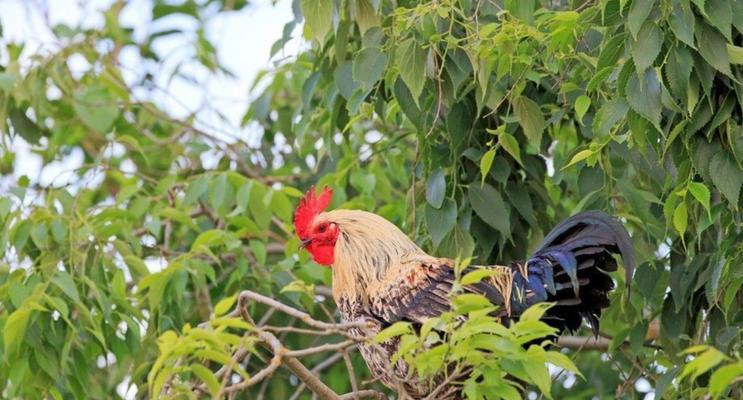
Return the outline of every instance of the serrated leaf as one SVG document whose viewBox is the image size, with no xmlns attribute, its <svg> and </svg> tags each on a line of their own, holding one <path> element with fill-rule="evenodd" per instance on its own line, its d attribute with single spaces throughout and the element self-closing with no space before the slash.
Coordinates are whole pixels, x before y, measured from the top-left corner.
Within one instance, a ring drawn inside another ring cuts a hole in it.
<svg viewBox="0 0 743 400">
<path fill-rule="evenodd" d="M 680 1 L 677 0 L 673 2 L 673 9 L 668 20 L 669 26 L 676 37 L 681 41 L 690 47 L 695 48 L 694 38 L 695 20 L 694 15 L 689 4 L 688 0 Z"/>
<path fill-rule="evenodd" d="M 676 208 L 673 214 L 673 223 L 674 227 L 682 238 L 688 226 L 688 212 L 686 202 L 682 201 Z"/>
<path fill-rule="evenodd" d="M 700 24 L 701 28 L 697 35 L 699 54 L 715 69 L 732 78 L 732 73 L 730 67 L 730 62 L 728 56 L 728 52 L 725 38 L 715 29 L 705 24 Z"/>
<path fill-rule="evenodd" d="M 705 6 L 706 15 L 707 19 L 728 41 L 732 41 L 732 28 L 733 11 L 731 5 L 732 2 L 728 0 L 707 0 L 707 4 Z"/>
<path fill-rule="evenodd" d="M 437 209 L 428 204 L 426 206 L 426 222 L 434 247 L 437 247 L 446 236 L 453 229 L 456 224 L 457 216 L 457 210 L 456 203 L 450 199 L 445 199 L 441 208 Z"/>
<path fill-rule="evenodd" d="M 631 41 L 631 51 L 635 66 L 637 70 L 638 74 L 642 75 L 654 62 L 660 53 L 663 39 L 661 30 L 653 21 L 646 21 L 637 35 L 637 39 Z"/>
<path fill-rule="evenodd" d="M 569 163 L 565 165 L 562 169 L 563 170 L 584 160 L 593 155 L 595 152 L 591 150 L 581 150 L 572 157 Z"/>
<path fill-rule="evenodd" d="M 471 184 L 468 193 L 472 207 L 480 218 L 489 225 L 499 231 L 505 237 L 510 237 L 511 233 L 510 224 L 510 211 L 508 207 L 497 190 L 488 184 L 481 185 L 475 184 Z"/>
<path fill-rule="evenodd" d="M 440 167 L 432 172 L 427 181 L 426 186 L 426 199 L 428 203 L 435 208 L 440 208 L 443 203 L 445 197 L 446 187 L 444 172 Z"/>
<path fill-rule="evenodd" d="M 324 40 L 325 35 L 330 31 L 333 17 L 333 0 L 302 0 L 300 1 L 302 13 L 305 19 L 305 24 L 310 31 L 315 40 L 322 44 Z"/>
<path fill-rule="evenodd" d="M 709 169 L 712 182 L 725 197 L 733 207 L 737 207 L 741 185 L 743 185 L 743 175 L 734 159 L 724 150 L 714 155 L 710 163 Z"/>
<path fill-rule="evenodd" d="M 649 15 L 655 3 L 653 0 L 634 0 L 631 5 L 627 20 L 629 31 L 636 40 L 639 31 Z"/>
<path fill-rule="evenodd" d="M 354 59 L 352 67 L 353 80 L 358 83 L 363 87 L 367 89 L 371 88 L 382 76 L 385 70 L 387 63 L 387 55 L 381 51 L 378 47 L 372 47 L 361 50 Z"/>
<path fill-rule="evenodd" d="M 426 79 L 426 51 L 413 39 L 408 39 L 402 43 L 396 53 L 396 63 L 400 73 L 400 77 L 409 89 L 414 101 L 417 106 L 419 106 L 419 99 L 425 85 Z"/>
<path fill-rule="evenodd" d="M 585 114 L 590 106 L 591 102 L 591 98 L 585 95 L 581 95 L 576 99 L 574 107 L 575 108 L 575 112 L 579 122 L 582 124 L 582 121 Z"/>
<path fill-rule="evenodd" d="M 356 4 L 355 13 L 355 18 L 357 23 L 359 27 L 359 30 L 362 35 L 368 30 L 373 27 L 379 26 L 379 18 L 376 11 L 374 7 L 369 0 L 357 0 Z"/>
<path fill-rule="evenodd" d="M 390 326 L 384 329 L 378 333 L 374 339 L 374 343 L 380 343 L 395 337 L 403 335 L 411 332 L 410 322 L 399 321 L 394 323 Z"/>
<path fill-rule="evenodd" d="M 604 136 L 608 134 L 613 127 L 625 116 L 629 108 L 628 102 L 621 98 L 617 98 L 603 104 L 596 114 L 593 123 L 593 129 L 596 134 L 600 136 Z"/>
<path fill-rule="evenodd" d="M 520 150 L 518 140 L 512 135 L 508 133 L 503 130 L 498 135 L 499 145 L 504 149 L 523 167 L 523 163 L 520 156 Z"/>
<path fill-rule="evenodd" d="M 663 69 L 671 91 L 675 97 L 686 102 L 688 91 L 688 84 L 693 67 L 693 61 L 690 51 L 685 47 L 676 47 L 669 53 L 668 60 Z"/>
<path fill-rule="evenodd" d="M 495 149 L 491 149 L 484 153 L 480 160 L 480 170 L 483 183 L 492 166 L 495 155 Z"/>
<path fill-rule="evenodd" d="M 662 109 L 661 96 L 661 87 L 655 69 L 648 69 L 641 75 L 642 79 L 640 79 L 634 73 L 630 78 L 627 83 L 626 91 L 627 95 L 627 101 L 632 109 L 637 113 L 649 120 L 658 131 L 661 131 L 660 122 Z"/>
<path fill-rule="evenodd" d="M 626 39 L 626 34 L 619 34 L 610 38 L 603 47 L 599 55 L 596 66 L 596 72 L 600 71 L 608 67 L 614 67 L 624 51 L 624 46 Z"/>
<path fill-rule="evenodd" d="M 711 196 L 710 192 L 704 184 L 699 182 L 689 182 L 687 186 L 687 190 L 692 194 L 694 198 L 702 204 L 706 211 L 711 220 L 711 215 L 710 200 Z"/>
<path fill-rule="evenodd" d="M 731 44 L 727 44 L 726 46 L 729 60 L 731 64 L 743 64 L 743 47 L 736 46 Z"/>
<path fill-rule="evenodd" d="M 529 141 L 531 143 L 538 147 L 541 144 L 542 134 L 547 124 L 541 109 L 537 103 L 527 97 L 519 96 L 513 102 L 514 112 L 517 117 L 526 137 Z"/>
</svg>

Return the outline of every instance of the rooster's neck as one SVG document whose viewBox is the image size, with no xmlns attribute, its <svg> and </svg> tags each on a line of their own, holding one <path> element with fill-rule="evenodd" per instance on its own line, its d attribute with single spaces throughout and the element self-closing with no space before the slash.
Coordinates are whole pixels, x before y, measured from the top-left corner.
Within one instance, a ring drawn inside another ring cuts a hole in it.
<svg viewBox="0 0 743 400">
<path fill-rule="evenodd" d="M 375 214 L 363 211 L 353 210 L 334 210 L 326 214 L 328 219 L 337 223 L 339 228 L 339 234 L 334 248 L 333 279 L 333 294 L 337 304 L 343 299 L 354 299 L 362 302 L 366 301 L 366 290 L 369 285 L 382 280 L 388 270 L 399 264 L 402 257 L 409 254 L 423 251 L 398 228 L 394 224 Z"/>
</svg>

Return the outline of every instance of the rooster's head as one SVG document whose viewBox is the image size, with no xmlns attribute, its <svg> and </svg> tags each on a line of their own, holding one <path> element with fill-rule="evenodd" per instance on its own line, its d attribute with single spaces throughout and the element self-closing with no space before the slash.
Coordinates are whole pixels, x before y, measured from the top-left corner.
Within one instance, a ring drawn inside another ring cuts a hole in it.
<svg viewBox="0 0 743 400">
<path fill-rule="evenodd" d="M 329 266 L 333 264 L 334 258 L 334 248 L 338 237 L 339 229 L 336 223 L 320 217 L 323 212 L 328 206 L 332 198 L 333 191 L 326 186 L 318 196 L 313 186 L 301 200 L 295 212 L 294 219 L 294 224 L 296 232 L 300 240 L 300 246 L 306 249 L 317 263 L 322 265 Z"/>
</svg>

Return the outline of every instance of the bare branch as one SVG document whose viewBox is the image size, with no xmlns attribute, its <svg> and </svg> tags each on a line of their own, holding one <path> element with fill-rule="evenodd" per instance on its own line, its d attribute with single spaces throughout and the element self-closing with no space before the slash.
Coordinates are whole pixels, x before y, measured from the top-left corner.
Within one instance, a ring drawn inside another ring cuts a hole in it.
<svg viewBox="0 0 743 400">
<path fill-rule="evenodd" d="M 249 354 L 248 350 L 241 347 L 234 354 L 229 364 L 217 371 L 217 376 L 221 377 L 223 384 L 219 394 L 231 396 L 269 378 L 280 366 L 287 368 L 303 383 L 292 398 L 307 387 L 321 400 L 362 399 L 381 399 L 385 396 L 379 392 L 368 390 L 359 391 L 356 382 L 352 380 L 353 392 L 340 396 L 319 379 L 319 371 L 345 357 L 349 364 L 348 352 L 359 342 L 367 340 L 364 336 L 359 336 L 357 332 L 364 332 L 366 324 L 357 322 L 349 323 L 332 323 L 316 320 L 306 313 L 267 297 L 251 291 L 244 291 L 239 294 L 237 307 L 229 316 L 240 316 L 255 327 L 255 331 L 252 332 L 273 355 L 268 365 L 246 380 L 229 386 L 224 386 L 234 366 Z M 336 334 L 350 338 L 342 342 L 325 344 L 298 350 L 287 349 L 276 335 L 271 330 L 278 332 L 292 332 L 309 333 L 321 336 Z M 275 311 L 281 312 L 297 319 L 314 329 L 267 327 L 263 326 Z M 311 371 L 296 358 L 325 352 L 336 352 L 336 356 L 328 359 Z M 270 308 L 257 325 L 246 309 L 251 301 L 266 305 Z M 195 389 L 204 391 L 202 385 Z M 349 330 L 355 330 L 353 335 Z M 349 369 L 353 372 L 352 365 Z"/>
</svg>

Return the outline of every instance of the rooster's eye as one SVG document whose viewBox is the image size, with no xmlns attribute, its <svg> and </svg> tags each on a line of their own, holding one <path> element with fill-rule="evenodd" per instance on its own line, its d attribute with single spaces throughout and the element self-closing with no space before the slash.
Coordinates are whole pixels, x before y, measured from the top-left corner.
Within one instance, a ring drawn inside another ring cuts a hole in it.
<svg viewBox="0 0 743 400">
<path fill-rule="evenodd" d="M 325 232 L 327 226 L 324 224 L 319 226 L 319 232 Z"/>
</svg>

